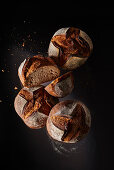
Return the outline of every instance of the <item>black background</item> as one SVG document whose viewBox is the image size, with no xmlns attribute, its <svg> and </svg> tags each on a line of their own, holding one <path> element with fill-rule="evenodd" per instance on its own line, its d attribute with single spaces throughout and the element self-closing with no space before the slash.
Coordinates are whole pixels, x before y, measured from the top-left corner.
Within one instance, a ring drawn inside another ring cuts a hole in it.
<svg viewBox="0 0 114 170">
<path fill-rule="evenodd" d="M 91 6 L 80 4 L 82 5 L 75 4 L 71 1 L 64 4 L 63 5 L 57 1 L 49 4 L 45 2 L 37 4 L 32 2 L 30 3 L 15 2 L 15 4 L 3 4 L 1 12 L 0 41 L 0 90 L 1 88 L 0 97 L 0 125 L 1 157 L 2 155 L 1 164 L 3 164 L 3 169 L 9 168 L 23 170 L 36 169 L 57 169 L 74 170 L 76 169 L 81 170 L 112 169 L 113 163 L 113 141 L 112 143 L 113 135 L 113 99 L 112 95 L 113 83 L 113 42 L 113 32 L 114 28 L 113 24 L 114 20 L 113 11 L 113 6 L 107 6 L 91 4 Z M 17 70 L 20 64 L 26 57 L 35 55 L 40 52 L 47 55 L 48 46 L 52 35 L 59 29 L 63 27 L 70 27 L 68 26 L 78 27 L 87 33 L 91 38 L 93 42 L 94 48 L 92 55 L 84 65 L 74 71 L 75 81 L 75 87 L 71 95 L 61 100 L 70 99 L 78 99 L 85 103 L 88 108 L 90 109 L 92 117 L 92 124 L 91 129 L 88 135 L 81 143 L 76 145 L 76 151 L 69 154 L 59 153 L 53 148 L 54 143 L 49 139 L 45 128 L 37 130 L 29 129 L 18 116 L 15 111 L 13 105 L 14 99 L 21 87 L 17 73 Z M 17 86 L 17 90 L 13 89 Z"/>
</svg>

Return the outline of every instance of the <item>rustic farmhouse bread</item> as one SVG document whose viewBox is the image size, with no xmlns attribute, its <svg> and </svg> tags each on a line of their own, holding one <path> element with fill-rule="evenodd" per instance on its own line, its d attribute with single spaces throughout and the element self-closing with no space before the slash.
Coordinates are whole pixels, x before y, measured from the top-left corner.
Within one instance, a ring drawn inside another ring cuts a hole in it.
<svg viewBox="0 0 114 170">
<path fill-rule="evenodd" d="M 44 126 L 45 126 L 47 118 L 49 114 L 51 109 L 58 101 L 58 99 L 48 94 L 46 90 L 45 90 L 43 86 L 37 86 L 39 87 L 27 88 L 25 87 L 21 89 L 19 93 L 17 95 L 14 102 L 14 106 L 17 113 L 22 119 L 28 127 L 38 129 Z"/>
<path fill-rule="evenodd" d="M 53 81 L 48 85 L 45 87 L 45 90 L 51 95 L 57 97 L 64 97 L 71 93 L 74 87 L 74 78 L 72 72 L 67 72 L 69 73 L 66 73 L 59 77 Z"/>
<path fill-rule="evenodd" d="M 56 140 L 59 141 L 67 143 L 74 143 L 80 140 L 88 133 L 91 123 L 91 116 L 89 111 L 86 106 L 82 103 L 78 101 L 70 100 L 66 100 L 68 101 L 64 101 L 60 102 L 53 107 L 50 113 L 46 123 L 47 131 L 50 136 L 51 137 Z"/>
<path fill-rule="evenodd" d="M 71 70 L 75 69 L 85 63 L 85 62 L 91 54 L 92 50 L 93 50 L 93 46 L 92 41 L 88 35 L 83 31 L 77 28 L 71 27 L 67 27 L 69 28 L 62 28 L 57 31 L 53 36 L 50 42 L 48 50 L 48 55 L 54 59 L 58 65 L 62 67 L 62 68 L 67 70 Z"/>
<path fill-rule="evenodd" d="M 40 55 L 36 55 L 36 56 L 29 58 L 25 59 L 21 64 L 18 70 L 18 74 L 21 82 L 24 87 L 34 87 L 39 85 L 45 82 L 47 82 L 53 80 L 59 76 L 60 75 L 60 71 L 53 60 L 49 57 L 44 57 Z"/>
</svg>

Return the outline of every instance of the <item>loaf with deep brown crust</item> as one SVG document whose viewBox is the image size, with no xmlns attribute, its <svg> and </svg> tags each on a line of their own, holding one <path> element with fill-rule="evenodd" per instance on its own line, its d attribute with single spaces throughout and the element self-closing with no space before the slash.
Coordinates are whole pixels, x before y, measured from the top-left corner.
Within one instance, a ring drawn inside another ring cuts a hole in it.
<svg viewBox="0 0 114 170">
<path fill-rule="evenodd" d="M 45 87 L 45 90 L 51 95 L 57 97 L 64 97 L 71 93 L 74 87 L 74 78 L 72 72 L 68 72 L 64 74 L 53 81 L 48 85 Z"/>
<path fill-rule="evenodd" d="M 50 111 L 54 105 L 58 102 L 58 99 L 54 97 L 47 93 L 47 92 L 44 88 L 44 86 L 37 86 L 39 87 L 27 88 L 25 87 L 20 90 L 20 91 L 17 95 L 14 102 L 14 106 L 17 113 L 22 119 L 28 127 L 36 129 L 38 129 L 45 126 L 47 118 L 50 112 Z"/>
<path fill-rule="evenodd" d="M 68 143 L 74 143 L 82 139 L 88 132 L 90 128 L 91 122 L 91 117 L 90 113 L 88 109 L 82 102 L 78 101 L 70 100 L 66 100 L 68 101 L 64 101 L 60 102 L 53 107 L 48 117 L 46 125 L 48 133 L 52 138 L 58 141 Z"/>
<path fill-rule="evenodd" d="M 18 70 L 18 74 L 21 82 L 24 87 L 29 87 L 27 88 L 34 87 L 35 87 L 43 83 L 53 80 L 59 76 L 60 75 L 60 71 L 53 60 L 49 57 L 44 57 L 40 55 L 37 55 L 30 58 L 31 57 L 29 57 L 22 62 Z"/>
<path fill-rule="evenodd" d="M 67 70 L 71 70 L 75 69 L 85 63 L 85 62 L 91 54 L 91 53 L 93 49 L 93 45 L 92 41 L 88 35 L 83 31 L 77 28 L 71 27 L 67 27 L 69 28 L 62 28 L 57 31 L 53 36 L 50 42 L 48 50 L 48 55 L 53 58 L 56 63 L 62 68 Z"/>
</svg>

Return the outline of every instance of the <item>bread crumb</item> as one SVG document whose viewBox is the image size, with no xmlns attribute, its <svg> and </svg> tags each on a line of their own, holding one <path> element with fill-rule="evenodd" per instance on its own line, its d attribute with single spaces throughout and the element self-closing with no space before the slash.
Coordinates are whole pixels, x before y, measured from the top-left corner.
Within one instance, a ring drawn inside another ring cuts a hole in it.
<svg viewBox="0 0 114 170">
<path fill-rule="evenodd" d="M 24 41 L 22 45 L 24 48 L 25 44 Z"/>
<path fill-rule="evenodd" d="M 15 86 L 14 89 L 15 90 L 19 89 Z"/>
<path fill-rule="evenodd" d="M 2 72 L 6 72 L 3 70 L 2 68 Z"/>
</svg>

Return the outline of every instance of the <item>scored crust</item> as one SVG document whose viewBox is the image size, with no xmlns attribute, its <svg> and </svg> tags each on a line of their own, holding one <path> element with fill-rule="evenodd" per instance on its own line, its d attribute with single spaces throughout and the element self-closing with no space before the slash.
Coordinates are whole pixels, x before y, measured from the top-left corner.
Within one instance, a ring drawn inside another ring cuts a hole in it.
<svg viewBox="0 0 114 170">
<path fill-rule="evenodd" d="M 67 70 L 71 70 L 75 69 L 79 67 L 83 64 L 85 63 L 85 61 L 89 58 L 87 57 L 80 57 L 76 55 L 74 55 L 70 57 L 66 62 L 66 63 L 61 66 L 62 68 Z M 57 63 L 59 62 L 58 59 L 60 52 L 59 48 L 56 47 L 56 45 L 55 47 L 51 41 L 50 42 L 48 50 L 48 54 L 51 58 L 52 55 L 52 58 L 56 58 L 54 59 Z M 93 44 L 91 39 L 84 31 L 80 30 L 80 34 L 79 35 L 89 44 L 90 50 L 90 55 L 93 49 Z M 62 28 L 60 29 L 56 32 L 55 33 L 52 38 L 57 35 L 66 35 L 66 33 L 70 27 L 66 27 L 68 28 Z"/>
<path fill-rule="evenodd" d="M 74 143 L 82 139 L 88 132 L 84 133 L 80 135 L 82 136 L 78 137 L 77 136 L 73 138 L 69 141 L 62 141 L 62 136 L 63 138 L 64 131 L 53 124 L 51 117 L 54 116 L 64 115 L 65 114 L 66 116 L 70 116 L 71 114 L 75 109 L 77 104 L 80 104 L 83 108 L 85 112 L 85 122 L 89 129 L 91 125 L 91 117 L 90 113 L 88 109 L 82 102 L 78 101 L 74 101 L 68 100 L 70 101 L 64 101 L 60 102 L 53 107 L 51 111 L 47 120 L 46 126 L 48 134 L 54 139 L 61 142 L 70 143 Z"/>
<path fill-rule="evenodd" d="M 48 85 L 45 87 L 45 90 L 51 95 L 57 97 L 64 97 L 71 93 L 74 87 L 74 80 L 72 72 L 68 72 L 64 74 L 53 81 Z"/>
<path fill-rule="evenodd" d="M 28 126 L 33 129 L 38 129 L 44 127 L 46 123 L 48 116 L 38 111 L 37 112 L 33 112 L 30 116 L 25 119 L 24 118 L 24 123 Z"/>
<path fill-rule="evenodd" d="M 14 103 L 14 107 L 18 115 L 23 119 L 24 118 L 23 109 L 26 104 L 27 104 L 28 100 L 31 100 L 33 97 L 33 92 L 43 87 L 41 84 L 40 86 L 33 88 L 29 88 L 23 87 L 19 92 L 15 98 Z"/>
<path fill-rule="evenodd" d="M 59 53 L 59 49 L 55 47 L 51 41 L 50 42 L 48 50 L 48 55 L 51 56 L 58 57 Z M 62 28 L 55 32 L 53 36 L 53 37 L 57 35 L 66 34 L 66 33 L 69 28 L 70 27 L 66 28 Z"/>
<path fill-rule="evenodd" d="M 22 88 L 18 94 L 17 95 L 14 102 L 14 107 L 17 113 L 22 119 L 27 126 L 31 128 L 38 129 L 45 126 L 47 119 L 48 116 L 52 107 L 57 103 L 58 103 L 58 99 L 54 97 L 47 93 L 47 92 L 44 88 L 44 86 L 37 86 L 39 87 L 29 88 L 25 88 L 27 87 Z"/>
<path fill-rule="evenodd" d="M 59 76 L 60 75 L 60 71 L 54 61 L 49 57 L 42 57 L 41 55 L 37 55 L 35 56 L 30 58 L 30 57 L 24 60 L 19 67 L 18 71 L 18 75 L 22 84 L 23 84 L 23 86 L 27 87 L 31 88 L 29 87 L 34 87 L 46 82 L 53 80 Z"/>
</svg>

